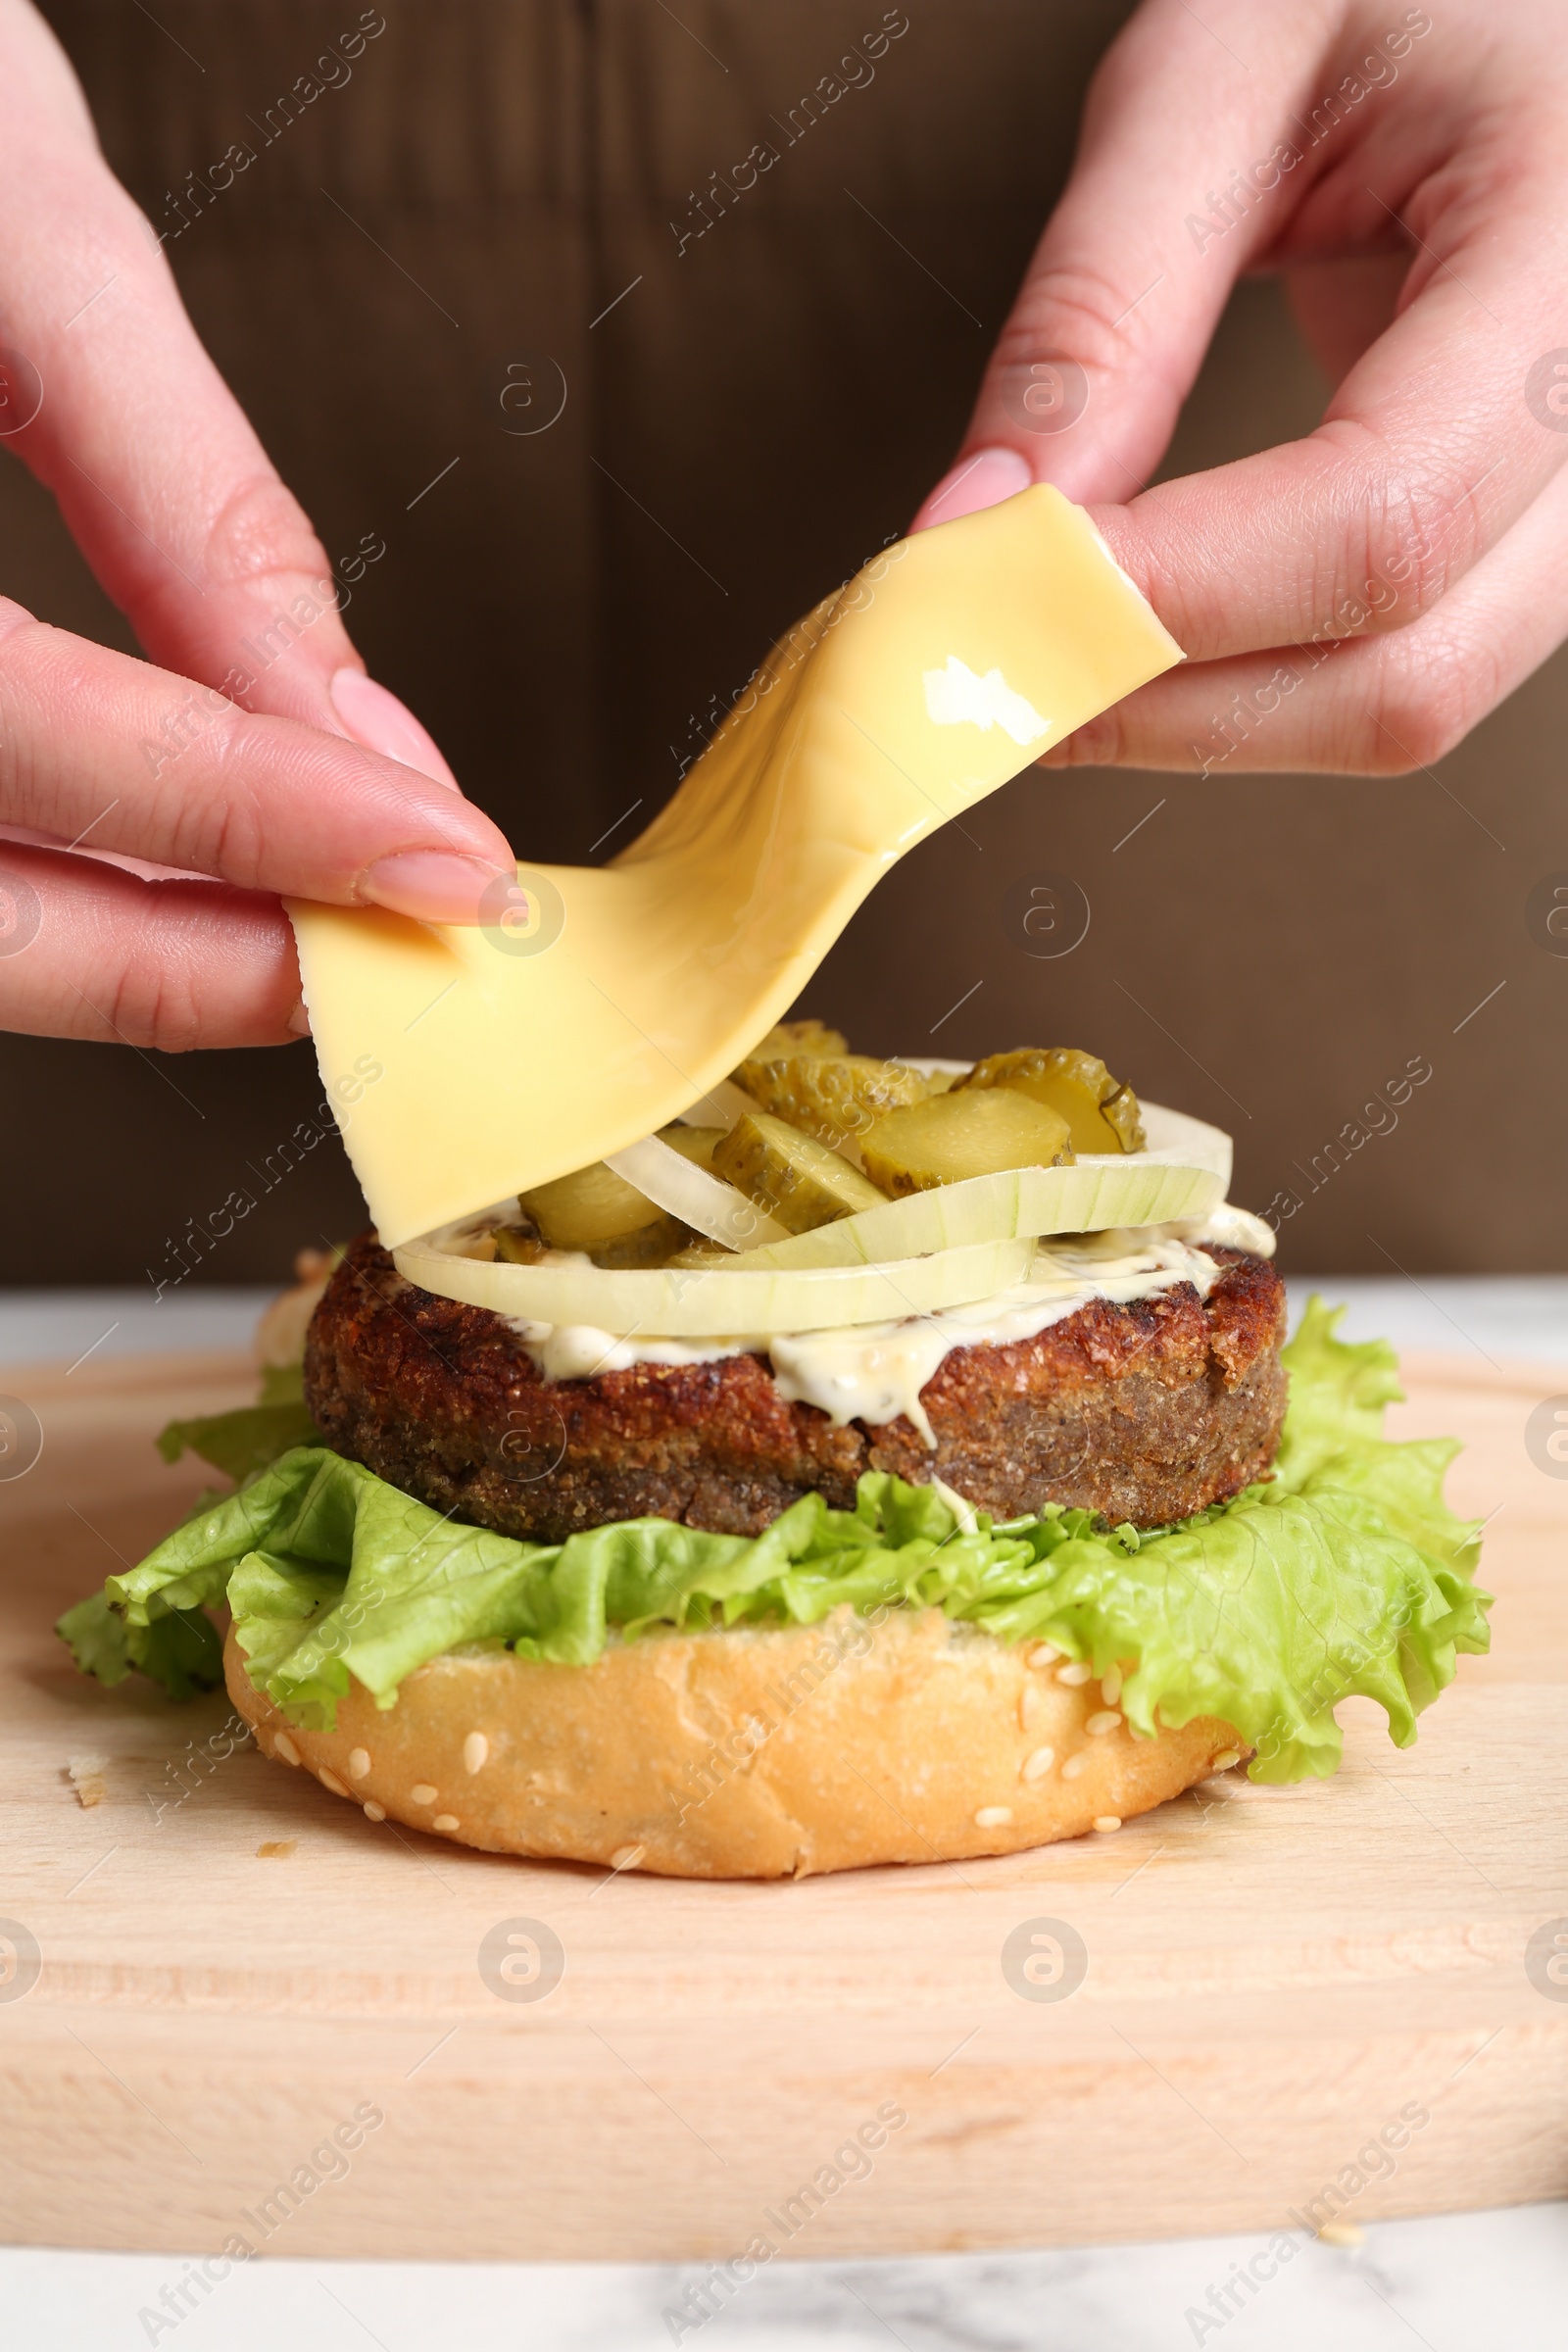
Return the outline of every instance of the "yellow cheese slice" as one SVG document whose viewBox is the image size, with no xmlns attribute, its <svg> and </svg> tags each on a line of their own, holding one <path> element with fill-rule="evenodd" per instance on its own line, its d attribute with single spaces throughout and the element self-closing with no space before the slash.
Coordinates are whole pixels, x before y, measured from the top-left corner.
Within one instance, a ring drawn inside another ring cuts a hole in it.
<svg viewBox="0 0 1568 2352">
<path fill-rule="evenodd" d="M 787 1009 L 882 873 L 922 837 L 1012 777 L 1055 742 L 1183 657 L 1083 514 L 1050 486 L 1035 486 L 997 506 L 898 543 L 807 616 L 775 648 L 661 816 L 607 869 L 520 868 L 514 903 L 488 927 L 428 926 L 383 911 L 292 904 L 306 997 L 323 1080 L 375 1224 L 388 1247 L 613 1152 L 665 1124 L 725 1074 Z"/>
</svg>

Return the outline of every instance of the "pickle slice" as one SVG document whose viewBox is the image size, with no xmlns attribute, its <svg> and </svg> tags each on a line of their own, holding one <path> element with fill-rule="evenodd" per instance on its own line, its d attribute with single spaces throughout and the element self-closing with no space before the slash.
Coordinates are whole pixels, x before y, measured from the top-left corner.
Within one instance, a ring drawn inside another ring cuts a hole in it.
<svg viewBox="0 0 1568 2352">
<path fill-rule="evenodd" d="M 1146 1142 L 1138 1102 L 1132 1090 L 1115 1080 L 1101 1059 L 1079 1049 L 1025 1049 L 986 1057 L 955 1085 L 955 1091 L 1004 1088 L 1030 1098 L 1060 1113 L 1067 1120 L 1074 1153 L 1133 1152 L 1145 1150 Z"/>
<path fill-rule="evenodd" d="M 883 1198 L 875 1186 L 828 1147 L 764 1111 L 744 1115 L 720 1142 L 713 1155 L 712 1168 L 796 1236 L 879 1203 Z"/>
<path fill-rule="evenodd" d="M 662 1267 L 676 1254 L 704 1238 L 679 1218 L 661 1211 L 650 1221 L 630 1232 L 613 1237 L 594 1247 L 588 1253 L 596 1267 L 607 1269 L 646 1269 Z"/>
<path fill-rule="evenodd" d="M 553 1249 L 589 1251 L 647 1225 L 657 1212 L 647 1197 L 601 1161 L 519 1195 L 519 1206 L 532 1218 L 545 1242 Z"/>
<path fill-rule="evenodd" d="M 735 1072 L 735 1081 L 761 1108 L 832 1149 L 862 1137 L 872 1124 L 889 1111 L 924 1101 L 931 1088 L 922 1074 L 905 1065 L 861 1055 L 794 1054 L 750 1058 Z"/>
<path fill-rule="evenodd" d="M 549 1262 L 556 1250 L 572 1250 L 588 1255 L 595 1266 L 610 1269 L 660 1268 L 699 1237 L 679 1218 L 652 1208 L 644 1196 L 635 1195 L 644 1214 L 641 1222 L 631 1228 L 592 1241 L 550 1241 L 520 1225 L 499 1225 L 490 1234 L 496 1259 L 506 1263 L 531 1265 Z M 732 1251 L 719 1251 L 720 1258 L 732 1257 Z"/>
<path fill-rule="evenodd" d="M 861 1142 L 861 1158 L 866 1173 L 884 1194 L 895 1198 L 982 1175 L 1025 1167 L 1072 1164 L 1068 1120 L 1059 1112 L 1013 1090 L 997 1088 L 979 1091 L 954 1091 L 889 1113 L 875 1124 Z"/>
<path fill-rule="evenodd" d="M 1125 1153 L 1142 1152 L 1148 1146 L 1138 1098 L 1130 1087 L 1122 1084 L 1113 1096 L 1102 1102 L 1100 1106 L 1102 1115 L 1117 1137 L 1119 1149 Z"/>
<path fill-rule="evenodd" d="M 777 1024 L 752 1051 L 751 1059 L 767 1059 L 793 1054 L 805 1054 L 820 1056 L 841 1056 L 848 1053 L 848 1043 L 843 1033 L 811 1017 Z"/>
</svg>

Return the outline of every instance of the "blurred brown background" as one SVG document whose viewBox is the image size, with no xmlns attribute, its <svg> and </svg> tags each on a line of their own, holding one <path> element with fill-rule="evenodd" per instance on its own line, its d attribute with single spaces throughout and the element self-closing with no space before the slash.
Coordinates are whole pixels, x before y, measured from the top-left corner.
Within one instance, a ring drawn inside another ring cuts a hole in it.
<svg viewBox="0 0 1568 2352">
<path fill-rule="evenodd" d="M 956 447 L 982 361 L 1069 162 L 1083 86 L 1125 9 L 1026 0 L 909 0 L 908 25 L 859 86 L 786 144 L 790 112 L 884 12 L 839 0 L 47 0 L 121 174 L 168 245 L 196 325 L 336 559 L 382 538 L 347 614 L 368 664 L 431 725 L 464 781 L 530 858 L 609 857 L 647 819 L 769 640 L 906 520 Z M 1525 919 L 1531 886 L 1568 861 L 1556 770 L 1568 669 L 1560 656 L 1441 767 L 1397 781 L 1028 773 L 914 854 L 874 896 L 810 998 L 868 1049 L 970 1054 L 1031 1041 L 1086 1043 L 1142 1091 L 1234 1131 L 1238 1199 L 1260 1207 L 1289 1186 L 1304 1200 L 1281 1234 L 1287 1267 L 1373 1271 L 1564 1269 L 1562 1020 L 1568 962 L 1534 943 Z M 185 1057 L 0 1038 L 10 1194 L 0 1282 L 138 1282 L 318 1102 L 310 1050 Z M 1205 466 L 1310 428 L 1324 395 L 1274 286 L 1251 282 L 1233 302 L 1164 470 Z M 0 466 L 0 587 L 54 622 L 131 648 L 40 490 L 11 462 Z M 348 1164 L 325 1144 L 206 1260 L 207 1278 L 232 1283 L 281 1276 L 297 1244 L 352 1230 L 361 1214 Z M 1093 910 L 1087 936 L 1066 957 L 1032 957 L 1008 904 L 1046 873 L 1069 877 Z M 1398 1119 L 1311 1189 L 1312 1157 L 1414 1056 L 1433 1068 Z M 347 79 L 269 133 L 269 112 L 335 37 L 385 17 Z M 703 193 L 762 139 L 780 160 L 701 236 Z M 172 200 L 239 139 L 257 158 L 226 191 Z M 504 388 L 529 382 L 545 416 L 564 379 L 565 409 L 544 431 Z"/>
</svg>

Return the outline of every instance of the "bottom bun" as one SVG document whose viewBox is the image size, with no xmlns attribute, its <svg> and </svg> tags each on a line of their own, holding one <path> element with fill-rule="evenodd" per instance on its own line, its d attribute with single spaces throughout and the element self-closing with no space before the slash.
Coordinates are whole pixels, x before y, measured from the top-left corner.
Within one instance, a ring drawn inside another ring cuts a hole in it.
<svg viewBox="0 0 1568 2352">
<path fill-rule="evenodd" d="M 332 1793 L 358 1801 L 372 1820 L 391 1819 L 488 1851 L 565 1859 L 693 1878 L 762 1878 L 1002 1854 L 1122 1825 L 1250 1752 L 1228 1724 L 1204 1717 L 1152 1739 L 1135 1738 L 1101 1687 L 1041 1642 L 1011 1647 L 936 1610 L 890 1609 L 875 1621 L 843 1609 L 814 1627 L 655 1632 L 612 1645 L 586 1668 L 547 1664 L 489 1649 L 443 1656 L 411 1673 L 386 1712 L 353 1683 L 330 1732 L 299 1730 L 253 1686 L 231 1633 L 224 1652 L 228 1691 L 270 1756 L 310 1770 Z"/>
</svg>

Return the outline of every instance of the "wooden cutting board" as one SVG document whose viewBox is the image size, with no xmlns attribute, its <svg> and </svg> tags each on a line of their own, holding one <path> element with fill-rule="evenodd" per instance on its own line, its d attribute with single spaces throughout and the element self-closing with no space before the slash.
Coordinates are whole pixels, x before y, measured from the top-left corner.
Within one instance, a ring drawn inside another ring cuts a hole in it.
<svg viewBox="0 0 1568 2352">
<path fill-rule="evenodd" d="M 230 1746 L 222 1696 L 177 1710 L 138 1682 L 108 1692 L 75 1677 L 49 1628 L 58 1609 L 150 1545 L 193 1495 L 200 1474 L 163 1467 L 149 1442 L 166 1417 L 248 1397 L 244 1360 L 230 1355 L 115 1361 L 0 1375 L 43 1428 L 37 1466 L 1 1486 L 0 1911 L 20 1959 L 0 1992 L 0 2232 L 15 2241 L 210 2251 L 232 2239 L 290 2256 L 731 2259 L 756 2240 L 807 2257 L 1065 2243 L 1292 2226 L 1310 2199 L 1352 2220 L 1550 2197 L 1568 2191 L 1568 1999 L 1526 1946 L 1568 1908 L 1568 1482 L 1535 1467 L 1524 1424 L 1568 1371 L 1412 1358 L 1395 1434 L 1458 1433 L 1468 1446 L 1449 1483 L 1458 1508 L 1491 1518 L 1485 1580 L 1498 1595 L 1492 1656 L 1472 1658 L 1402 1755 L 1352 1701 L 1345 1769 L 1333 1783 L 1264 1791 L 1230 1774 L 1114 1834 L 995 1862 L 874 1871 L 787 1885 L 687 1884 L 483 1856 L 371 1822 L 310 1780 Z M 1005 1952 L 1076 1950 L 1087 1969 L 1066 1996 L 1037 1999 Z M 105 1756 L 102 1801 L 82 1804 L 68 1760 Z M 565 1972 L 528 1974 L 558 1938 Z"/>
</svg>

